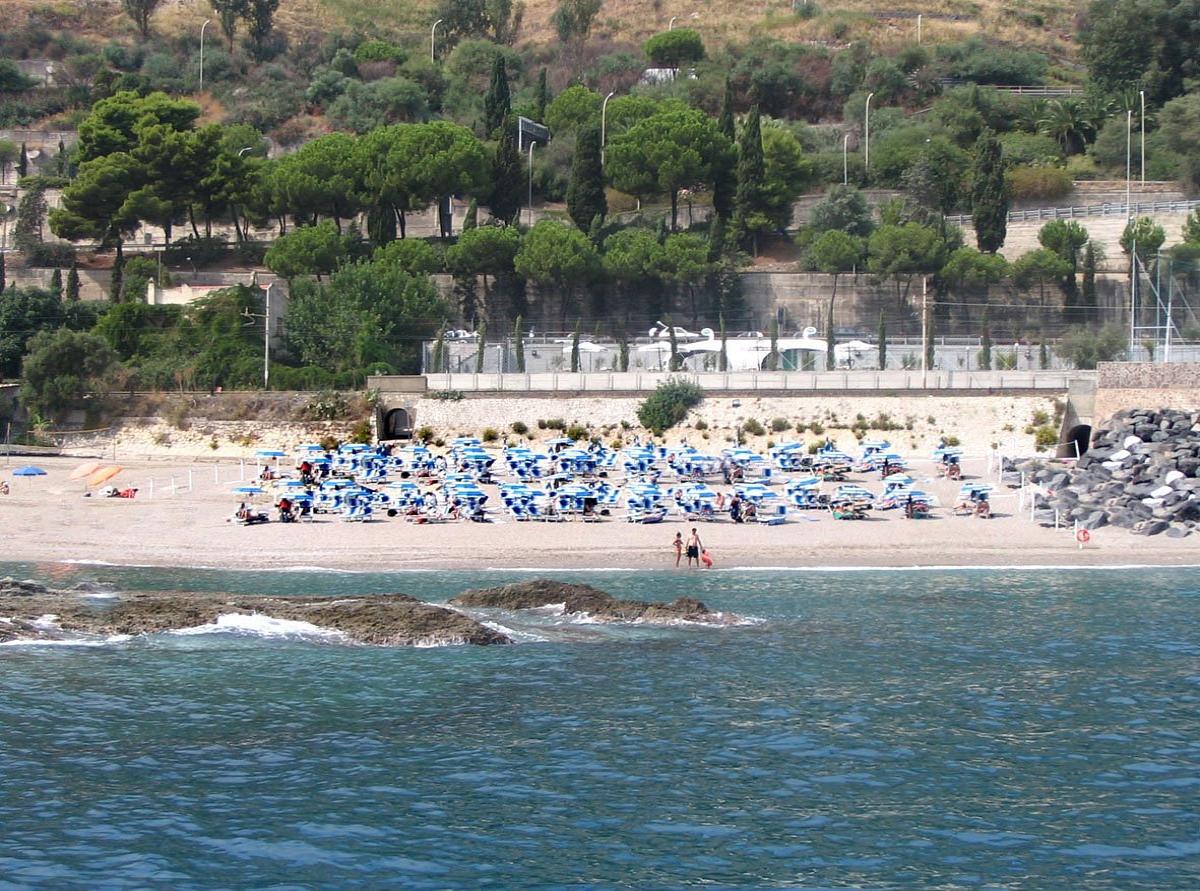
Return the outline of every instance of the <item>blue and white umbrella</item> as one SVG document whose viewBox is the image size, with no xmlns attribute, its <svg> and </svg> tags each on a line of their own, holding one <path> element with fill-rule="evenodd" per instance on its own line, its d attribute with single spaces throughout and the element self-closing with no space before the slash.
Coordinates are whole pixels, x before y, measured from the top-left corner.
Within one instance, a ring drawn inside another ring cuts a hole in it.
<svg viewBox="0 0 1200 891">
<path fill-rule="evenodd" d="M 42 476 L 46 475 L 46 471 L 41 468 L 33 466 L 23 466 L 11 472 L 14 477 L 27 477 Z"/>
</svg>

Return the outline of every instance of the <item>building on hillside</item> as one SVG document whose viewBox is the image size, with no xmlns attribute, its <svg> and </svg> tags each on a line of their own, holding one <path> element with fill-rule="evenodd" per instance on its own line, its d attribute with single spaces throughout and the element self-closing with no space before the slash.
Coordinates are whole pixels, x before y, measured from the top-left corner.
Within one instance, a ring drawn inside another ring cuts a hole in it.
<svg viewBox="0 0 1200 891">
<path fill-rule="evenodd" d="M 172 305 L 187 306 L 216 292 L 234 287 L 237 283 L 227 283 L 205 284 L 184 282 L 170 287 L 158 287 L 153 281 L 147 287 L 146 302 L 151 305 Z M 276 344 L 281 340 L 283 333 L 283 322 L 287 309 L 289 297 L 286 287 L 281 280 L 275 279 L 265 285 L 266 305 L 268 309 L 272 344 Z M 256 276 L 251 276 L 250 286 L 258 286 Z"/>
</svg>

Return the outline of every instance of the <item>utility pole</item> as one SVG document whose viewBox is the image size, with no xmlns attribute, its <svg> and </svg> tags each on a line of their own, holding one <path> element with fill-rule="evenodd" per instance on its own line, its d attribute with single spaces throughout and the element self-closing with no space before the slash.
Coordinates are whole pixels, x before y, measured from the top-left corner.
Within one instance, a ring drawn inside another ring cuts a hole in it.
<svg viewBox="0 0 1200 891">
<path fill-rule="evenodd" d="M 1140 175 L 1141 185 L 1144 191 L 1146 179 L 1146 145 L 1145 141 L 1146 137 L 1145 126 L 1145 91 L 1140 89 L 1140 146 L 1141 164 Z"/>
<path fill-rule="evenodd" d="M 528 222 L 531 229 L 533 226 L 532 196 L 533 194 L 532 186 L 533 172 L 533 157 L 534 149 L 537 143 L 531 139 L 529 147 L 528 178 Z"/>
<path fill-rule="evenodd" d="M 212 21 L 206 19 L 202 25 L 200 31 L 199 64 L 199 90 L 202 94 L 204 87 L 204 58 L 205 36 L 205 30 Z"/>
<path fill-rule="evenodd" d="M 435 49 L 436 31 L 437 27 L 445 20 L 442 19 L 438 19 L 433 24 L 431 28 L 430 46 L 431 56 L 431 63 L 436 63 L 436 54 Z"/>
<path fill-rule="evenodd" d="M 922 386 L 924 390 L 927 386 L 927 381 L 929 346 L 928 306 L 927 297 L 927 277 L 923 275 L 922 284 Z"/>
<path fill-rule="evenodd" d="M 849 135 L 848 133 L 843 136 L 843 184 L 848 186 L 848 143 Z"/>
<path fill-rule="evenodd" d="M 869 170 L 869 127 L 870 105 L 875 92 L 868 94 L 866 101 L 864 119 L 864 166 L 865 170 Z"/>
<path fill-rule="evenodd" d="M 615 95 L 615 91 L 607 93 L 602 103 L 601 132 L 601 163 L 603 167 L 605 153 L 606 131 L 606 111 L 608 102 Z"/>
</svg>

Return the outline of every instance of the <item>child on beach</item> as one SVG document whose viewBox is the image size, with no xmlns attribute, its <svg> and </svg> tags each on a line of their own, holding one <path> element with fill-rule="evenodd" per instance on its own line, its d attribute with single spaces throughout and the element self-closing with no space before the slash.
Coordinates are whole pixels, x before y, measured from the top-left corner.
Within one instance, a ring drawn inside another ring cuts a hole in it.
<svg viewBox="0 0 1200 891">
<path fill-rule="evenodd" d="M 675 565 L 677 568 L 680 564 L 683 553 L 684 544 L 681 533 L 677 531 L 673 544 L 675 552 Z"/>
</svg>

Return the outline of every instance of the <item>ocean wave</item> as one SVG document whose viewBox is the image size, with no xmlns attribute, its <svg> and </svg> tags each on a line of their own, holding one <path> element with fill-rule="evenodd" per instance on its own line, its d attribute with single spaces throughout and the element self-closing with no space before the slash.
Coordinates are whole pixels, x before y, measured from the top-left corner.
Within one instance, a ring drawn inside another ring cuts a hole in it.
<svg viewBox="0 0 1200 891">
<path fill-rule="evenodd" d="M 0 643 L 0 647 L 102 647 L 114 644 L 126 642 L 132 639 L 131 635 L 118 634 L 102 638 L 34 638 L 13 640 Z"/>
<path fill-rule="evenodd" d="M 279 619 L 260 614 L 227 613 L 218 615 L 214 621 L 202 625 L 173 630 L 167 633 L 174 635 L 187 636 L 217 633 L 237 633 L 250 634 L 266 637 L 321 637 L 338 640 L 345 640 L 346 636 L 340 631 L 325 629 L 304 621 Z"/>
</svg>

